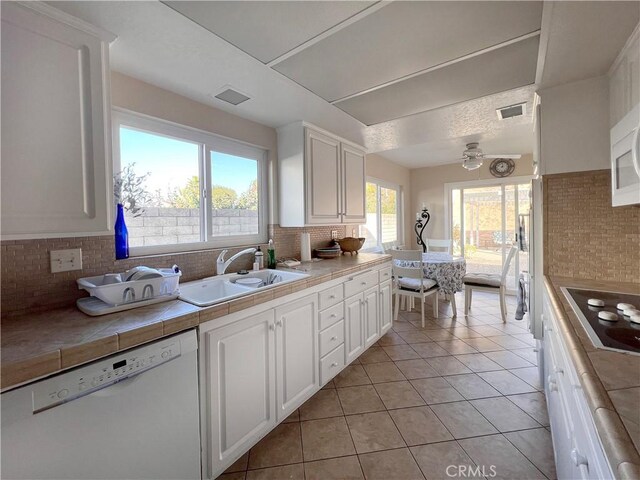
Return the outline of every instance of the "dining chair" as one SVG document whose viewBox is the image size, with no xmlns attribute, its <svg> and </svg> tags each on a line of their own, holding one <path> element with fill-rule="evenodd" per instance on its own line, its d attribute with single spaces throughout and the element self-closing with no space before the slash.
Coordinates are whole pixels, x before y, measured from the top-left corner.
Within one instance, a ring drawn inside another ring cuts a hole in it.
<svg viewBox="0 0 640 480">
<path fill-rule="evenodd" d="M 421 324 L 424 329 L 425 326 L 424 305 L 426 297 L 433 296 L 433 313 L 434 317 L 438 317 L 438 286 L 435 280 L 424 278 L 424 265 L 421 251 L 417 250 L 391 250 L 393 276 L 395 280 L 393 291 L 395 295 L 395 308 L 394 319 L 398 320 L 400 301 L 403 296 L 407 299 L 419 298 L 421 305 Z"/>
<path fill-rule="evenodd" d="M 436 248 L 445 249 L 446 253 L 451 254 L 452 252 L 452 239 L 427 239 L 426 244 L 427 242 L 427 251 L 429 252 L 433 251 L 434 246 Z"/>
<path fill-rule="evenodd" d="M 468 314 L 471 307 L 472 295 L 473 290 L 492 292 L 499 294 L 501 314 L 503 322 L 506 323 L 507 309 L 505 296 L 506 294 L 506 279 L 510 266 L 512 260 L 517 250 L 517 246 L 512 246 L 508 254 L 502 270 L 501 275 L 497 274 L 475 273 L 469 273 L 464 276 L 463 280 L 465 291 L 465 316 Z"/>
</svg>

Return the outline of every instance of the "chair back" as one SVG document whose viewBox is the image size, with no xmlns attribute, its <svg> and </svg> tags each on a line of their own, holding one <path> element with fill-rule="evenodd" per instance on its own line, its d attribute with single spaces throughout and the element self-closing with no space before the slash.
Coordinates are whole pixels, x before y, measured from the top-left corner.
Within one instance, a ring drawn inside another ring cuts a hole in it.
<svg viewBox="0 0 640 480">
<path fill-rule="evenodd" d="M 384 253 L 390 253 L 391 250 L 400 249 L 402 248 L 399 246 L 397 241 L 393 241 L 391 242 L 385 242 L 381 244 Z"/>
<path fill-rule="evenodd" d="M 424 263 L 423 265 L 422 251 L 418 250 L 391 250 L 390 252 L 392 256 L 392 269 L 394 278 L 404 277 L 411 278 L 422 279 L 424 274 L 423 271 Z M 408 266 L 404 266 L 405 262 L 413 262 Z"/>
<path fill-rule="evenodd" d="M 427 251 L 431 252 L 433 248 L 441 248 L 445 250 L 447 254 L 452 254 L 452 239 L 427 239 L 426 244 L 427 242 Z"/>
<path fill-rule="evenodd" d="M 505 263 L 503 267 L 501 278 L 501 285 L 503 285 L 504 286 L 506 282 L 506 278 L 510 267 L 511 262 L 514 257 L 517 250 L 517 246 L 513 245 L 515 246 L 512 246 L 508 253 Z"/>
</svg>

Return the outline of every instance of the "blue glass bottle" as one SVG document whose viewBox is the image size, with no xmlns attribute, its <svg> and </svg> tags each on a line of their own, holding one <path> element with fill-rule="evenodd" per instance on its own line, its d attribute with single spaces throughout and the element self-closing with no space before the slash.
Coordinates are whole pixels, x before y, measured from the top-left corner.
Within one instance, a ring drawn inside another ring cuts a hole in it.
<svg viewBox="0 0 640 480">
<path fill-rule="evenodd" d="M 129 257 L 128 232 L 125 222 L 123 205 L 119 203 L 117 205 L 117 214 L 114 228 L 115 232 L 115 247 L 116 259 L 125 259 Z"/>
</svg>

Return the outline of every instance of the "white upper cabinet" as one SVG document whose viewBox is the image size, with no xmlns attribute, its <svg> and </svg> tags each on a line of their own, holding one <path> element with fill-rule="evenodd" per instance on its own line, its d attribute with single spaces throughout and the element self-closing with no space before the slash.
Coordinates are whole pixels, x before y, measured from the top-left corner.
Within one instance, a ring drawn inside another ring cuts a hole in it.
<svg viewBox="0 0 640 480">
<path fill-rule="evenodd" d="M 110 111 L 108 46 L 114 36 L 66 14 L 48 5 L 37 2 L 14 3 L 2 1 L 2 73 L 1 82 L 2 134 L 1 209 L 3 239 L 34 238 L 106 233 L 110 228 L 110 205 L 112 201 Z"/>
<path fill-rule="evenodd" d="M 622 50 L 613 64 L 609 73 L 610 81 L 610 126 L 616 125 L 636 104 L 640 103 L 640 24 L 638 24 Z"/>
<path fill-rule="evenodd" d="M 365 204 L 365 153 L 362 148 L 345 141 L 332 134 L 305 123 L 296 123 L 278 129 L 279 183 L 279 224 L 284 227 L 299 227 L 307 225 L 333 225 L 342 223 L 353 224 L 366 223 Z"/>
</svg>

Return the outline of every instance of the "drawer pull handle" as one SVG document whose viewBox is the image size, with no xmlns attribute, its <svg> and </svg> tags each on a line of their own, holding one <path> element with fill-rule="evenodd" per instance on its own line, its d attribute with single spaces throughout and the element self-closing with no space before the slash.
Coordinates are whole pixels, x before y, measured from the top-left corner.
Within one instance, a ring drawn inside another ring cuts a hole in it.
<svg viewBox="0 0 640 480">
<path fill-rule="evenodd" d="M 330 339 L 330 341 L 335 341 L 337 340 L 337 336 L 332 336 Z"/>
<path fill-rule="evenodd" d="M 330 294 L 329 299 L 334 299 L 337 297 L 335 295 L 331 295 Z"/>
<path fill-rule="evenodd" d="M 559 367 L 555 367 L 554 370 L 554 372 L 560 374 L 564 374 L 564 370 L 563 369 Z"/>
<path fill-rule="evenodd" d="M 580 467 L 581 465 L 588 466 L 588 459 L 583 455 L 579 453 L 577 449 L 574 448 L 571 452 L 570 454 L 572 462 L 573 462 L 576 467 Z"/>
<path fill-rule="evenodd" d="M 335 314 L 331 314 L 330 318 L 336 318 L 337 315 Z"/>
<path fill-rule="evenodd" d="M 331 368 L 334 368 L 338 366 L 338 363 L 337 362 L 333 362 L 331 365 Z"/>
<path fill-rule="evenodd" d="M 367 284 L 367 282 L 361 282 L 362 287 L 363 286 L 366 286 Z"/>
<path fill-rule="evenodd" d="M 548 379 L 549 390 L 553 392 L 558 390 L 556 381 L 550 376 L 549 375 L 547 381 Z"/>
</svg>

